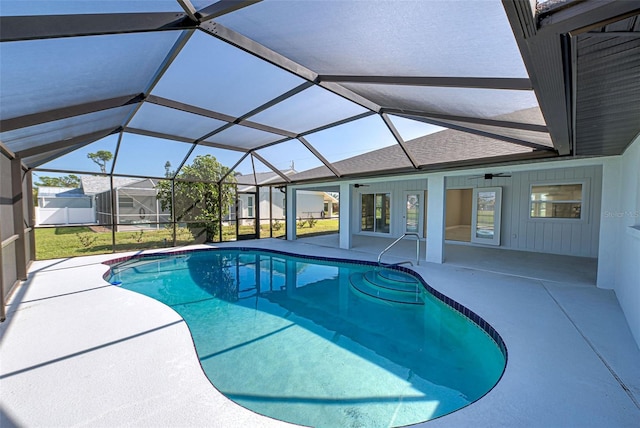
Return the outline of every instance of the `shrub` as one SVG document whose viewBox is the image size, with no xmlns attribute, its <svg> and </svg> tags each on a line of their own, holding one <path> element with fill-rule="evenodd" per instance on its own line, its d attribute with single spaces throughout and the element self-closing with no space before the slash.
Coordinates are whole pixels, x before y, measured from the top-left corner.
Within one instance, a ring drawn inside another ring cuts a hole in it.
<svg viewBox="0 0 640 428">
<path fill-rule="evenodd" d="M 131 237 L 134 241 L 138 243 L 142 242 L 143 238 L 143 234 L 144 232 L 145 231 L 141 230 L 140 231 L 132 233 L 131 236 Z"/>
<path fill-rule="evenodd" d="M 278 219 L 274 219 L 272 222 L 272 228 L 275 230 L 279 231 L 282 227 L 282 222 Z"/>
<path fill-rule="evenodd" d="M 84 248 L 88 248 L 92 246 L 97 240 L 98 238 L 99 237 L 91 233 L 76 233 L 76 235 L 79 240 L 81 244 Z"/>
</svg>

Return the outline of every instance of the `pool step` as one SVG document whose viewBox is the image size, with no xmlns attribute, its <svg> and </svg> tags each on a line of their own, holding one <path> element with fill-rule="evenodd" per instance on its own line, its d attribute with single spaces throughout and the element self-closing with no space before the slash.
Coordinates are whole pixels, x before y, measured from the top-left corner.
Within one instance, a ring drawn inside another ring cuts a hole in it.
<svg viewBox="0 0 640 428">
<path fill-rule="evenodd" d="M 352 288 L 358 292 L 373 298 L 389 302 L 404 304 L 420 305 L 424 305 L 420 292 L 421 288 L 418 280 L 410 275 L 395 271 L 385 270 L 373 270 L 362 273 L 355 273 L 350 276 L 350 281 Z"/>
<path fill-rule="evenodd" d="M 414 292 L 419 284 L 416 278 L 403 272 L 390 270 L 391 269 L 377 269 L 368 271 L 364 274 L 364 278 L 369 282 L 375 286 L 401 292 Z"/>
</svg>

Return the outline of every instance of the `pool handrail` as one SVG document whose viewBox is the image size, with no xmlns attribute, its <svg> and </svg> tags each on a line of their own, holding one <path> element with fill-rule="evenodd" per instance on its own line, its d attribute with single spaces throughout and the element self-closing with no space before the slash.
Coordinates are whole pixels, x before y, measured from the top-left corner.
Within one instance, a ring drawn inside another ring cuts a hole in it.
<svg viewBox="0 0 640 428">
<path fill-rule="evenodd" d="M 420 257 L 420 234 L 412 232 L 405 233 L 384 249 L 378 256 L 377 262 L 381 266 L 385 265 L 381 261 L 381 256 L 403 239 L 408 236 L 416 236 L 416 264 L 419 265 Z M 395 263 L 390 265 L 396 265 L 406 263 L 410 263 L 413 267 L 413 263 L 410 261 L 404 261 L 406 262 Z M 385 264 L 388 266 L 389 264 Z"/>
</svg>

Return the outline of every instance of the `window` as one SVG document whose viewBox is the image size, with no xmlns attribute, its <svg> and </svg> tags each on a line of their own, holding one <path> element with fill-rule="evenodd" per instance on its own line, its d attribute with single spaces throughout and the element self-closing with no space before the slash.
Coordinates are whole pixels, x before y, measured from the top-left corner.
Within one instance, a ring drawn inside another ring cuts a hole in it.
<svg viewBox="0 0 640 428">
<path fill-rule="evenodd" d="M 134 206 L 134 202 L 133 198 L 129 197 L 120 196 L 119 201 L 119 206 L 122 208 L 133 208 Z"/>
<path fill-rule="evenodd" d="M 573 219 L 582 219 L 583 184 L 547 184 L 545 185 L 533 185 L 531 188 L 531 201 L 530 214 L 531 218 Z"/>
<path fill-rule="evenodd" d="M 247 199 L 247 216 L 250 218 L 254 217 L 254 197 L 252 196 L 248 196 Z"/>
<path fill-rule="evenodd" d="M 384 194 L 363 194 L 361 200 L 361 231 L 384 233 L 390 233 L 390 194 L 386 193 Z"/>
</svg>

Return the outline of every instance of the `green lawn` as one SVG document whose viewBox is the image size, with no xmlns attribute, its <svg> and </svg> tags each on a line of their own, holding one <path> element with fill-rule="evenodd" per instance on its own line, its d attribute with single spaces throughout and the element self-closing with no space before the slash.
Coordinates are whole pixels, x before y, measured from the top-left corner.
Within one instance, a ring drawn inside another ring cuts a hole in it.
<svg viewBox="0 0 640 428">
<path fill-rule="evenodd" d="M 333 232 L 337 233 L 339 230 L 339 223 L 337 218 L 330 219 L 318 219 L 312 227 L 310 227 L 307 221 L 301 228 L 299 222 L 297 222 L 296 233 L 297 236 L 301 236 L 317 234 L 329 233 Z"/>
<path fill-rule="evenodd" d="M 36 252 L 36 259 L 40 260 L 88 255 L 112 253 L 112 232 L 94 232 L 87 227 L 60 227 L 58 228 L 35 228 Z M 160 248 L 172 245 L 172 235 L 170 229 L 146 230 L 141 232 L 116 232 L 116 252 Z M 191 233 L 186 230 L 180 230 L 178 234 L 178 245 L 184 245 L 190 243 L 193 239 Z"/>
<path fill-rule="evenodd" d="M 36 260 L 39 260 L 112 253 L 112 231 L 102 232 L 95 232 L 87 227 L 60 227 L 56 228 L 35 228 L 36 252 Z M 116 232 L 116 252 L 162 248 L 173 245 L 171 229 Z M 308 236 L 313 234 L 338 232 L 338 219 L 318 219 L 312 228 L 306 221 L 303 227 L 297 227 L 296 232 L 298 236 Z M 194 242 L 193 234 L 187 229 L 182 227 L 177 229 L 177 245 L 187 245 Z M 223 227 L 223 241 L 232 241 L 236 239 L 235 225 Z M 266 238 L 270 236 L 269 225 L 261 225 L 260 238 Z M 281 229 L 273 231 L 273 237 L 282 237 L 285 233 L 284 222 L 281 222 Z M 253 226 L 240 226 L 240 234 L 248 234 L 253 232 Z"/>
</svg>

